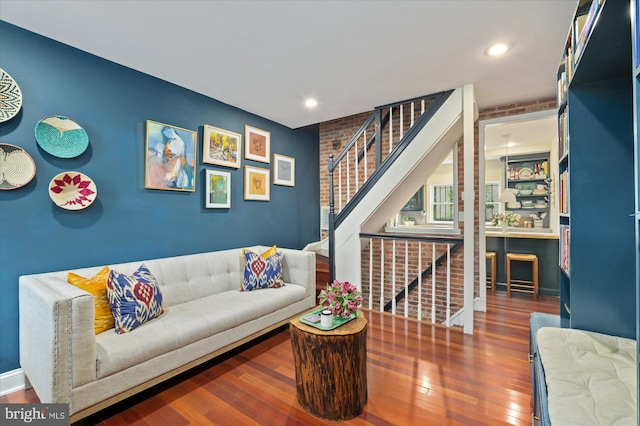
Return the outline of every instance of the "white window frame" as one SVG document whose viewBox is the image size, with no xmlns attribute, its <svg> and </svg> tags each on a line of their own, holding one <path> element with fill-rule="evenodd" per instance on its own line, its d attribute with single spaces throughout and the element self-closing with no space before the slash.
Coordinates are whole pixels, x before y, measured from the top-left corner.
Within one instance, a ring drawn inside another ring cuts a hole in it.
<svg viewBox="0 0 640 426">
<path fill-rule="evenodd" d="M 485 223 L 490 225 L 491 221 L 491 216 L 486 213 L 487 209 L 486 204 L 490 202 L 486 199 L 486 193 L 487 195 L 486 189 L 488 185 L 497 185 L 497 199 L 491 202 L 497 205 L 497 212 L 494 208 L 494 214 L 498 212 L 498 214 L 503 212 L 503 208 L 502 203 L 499 202 L 499 199 L 502 194 L 502 183 L 499 181 L 485 181 L 485 189 L 484 193 L 485 193 L 484 199 L 485 205 Z"/>
</svg>

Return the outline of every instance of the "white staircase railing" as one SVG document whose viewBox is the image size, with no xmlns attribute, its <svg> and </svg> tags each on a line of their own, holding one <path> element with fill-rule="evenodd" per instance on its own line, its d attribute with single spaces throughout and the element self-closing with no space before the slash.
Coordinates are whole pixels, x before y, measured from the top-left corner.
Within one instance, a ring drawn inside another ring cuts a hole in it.
<svg viewBox="0 0 640 426">
<path fill-rule="evenodd" d="M 434 323 L 441 323 L 447 326 L 451 325 L 452 310 L 457 311 L 463 307 L 463 284 L 459 279 L 452 282 L 451 275 L 452 265 L 460 268 L 464 261 L 459 250 L 464 242 L 462 238 L 439 238 L 410 235 L 384 234 L 359 234 L 363 241 L 362 264 L 363 278 L 361 285 L 366 306 L 371 310 L 388 311 L 392 313 L 421 320 L 427 319 Z M 385 271 L 385 266 L 391 264 L 391 271 Z M 401 308 L 397 305 L 401 301 Z"/>
</svg>

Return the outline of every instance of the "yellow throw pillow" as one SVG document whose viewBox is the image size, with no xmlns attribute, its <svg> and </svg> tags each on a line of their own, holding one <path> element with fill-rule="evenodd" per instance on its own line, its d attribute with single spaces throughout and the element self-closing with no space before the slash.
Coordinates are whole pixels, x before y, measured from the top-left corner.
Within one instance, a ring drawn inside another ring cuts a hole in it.
<svg viewBox="0 0 640 426">
<path fill-rule="evenodd" d="M 77 287 L 88 292 L 94 296 L 95 314 L 94 330 L 96 334 L 114 328 L 114 319 L 107 296 L 106 287 L 110 272 L 108 266 L 104 266 L 97 275 L 91 278 L 85 278 L 71 272 L 68 273 L 68 282 Z"/>
</svg>

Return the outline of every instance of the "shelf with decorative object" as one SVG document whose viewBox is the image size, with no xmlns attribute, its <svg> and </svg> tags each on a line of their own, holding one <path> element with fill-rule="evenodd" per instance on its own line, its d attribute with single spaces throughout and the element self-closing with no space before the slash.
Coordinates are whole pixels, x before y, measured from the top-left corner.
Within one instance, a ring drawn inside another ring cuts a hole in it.
<svg viewBox="0 0 640 426">
<path fill-rule="evenodd" d="M 507 189 L 514 194 L 516 201 L 505 203 L 505 210 L 519 214 L 524 222 L 528 222 L 537 228 L 550 228 L 550 218 L 548 213 L 550 209 L 550 190 L 551 178 L 549 170 L 550 152 L 511 156 L 503 159 L 504 163 L 504 173 Z"/>
</svg>

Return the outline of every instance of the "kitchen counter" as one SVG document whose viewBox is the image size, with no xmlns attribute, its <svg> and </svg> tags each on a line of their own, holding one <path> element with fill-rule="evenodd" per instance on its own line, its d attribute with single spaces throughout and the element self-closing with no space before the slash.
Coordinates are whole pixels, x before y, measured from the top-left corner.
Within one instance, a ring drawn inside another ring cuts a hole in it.
<svg viewBox="0 0 640 426">
<path fill-rule="evenodd" d="M 520 238 L 541 239 L 558 240 L 559 238 L 558 234 L 554 234 L 549 230 L 538 230 L 534 228 L 521 228 L 523 229 L 513 228 L 507 229 L 507 231 L 503 231 L 498 228 L 486 228 L 486 233 L 485 231 L 487 237 L 497 237 Z"/>
</svg>

